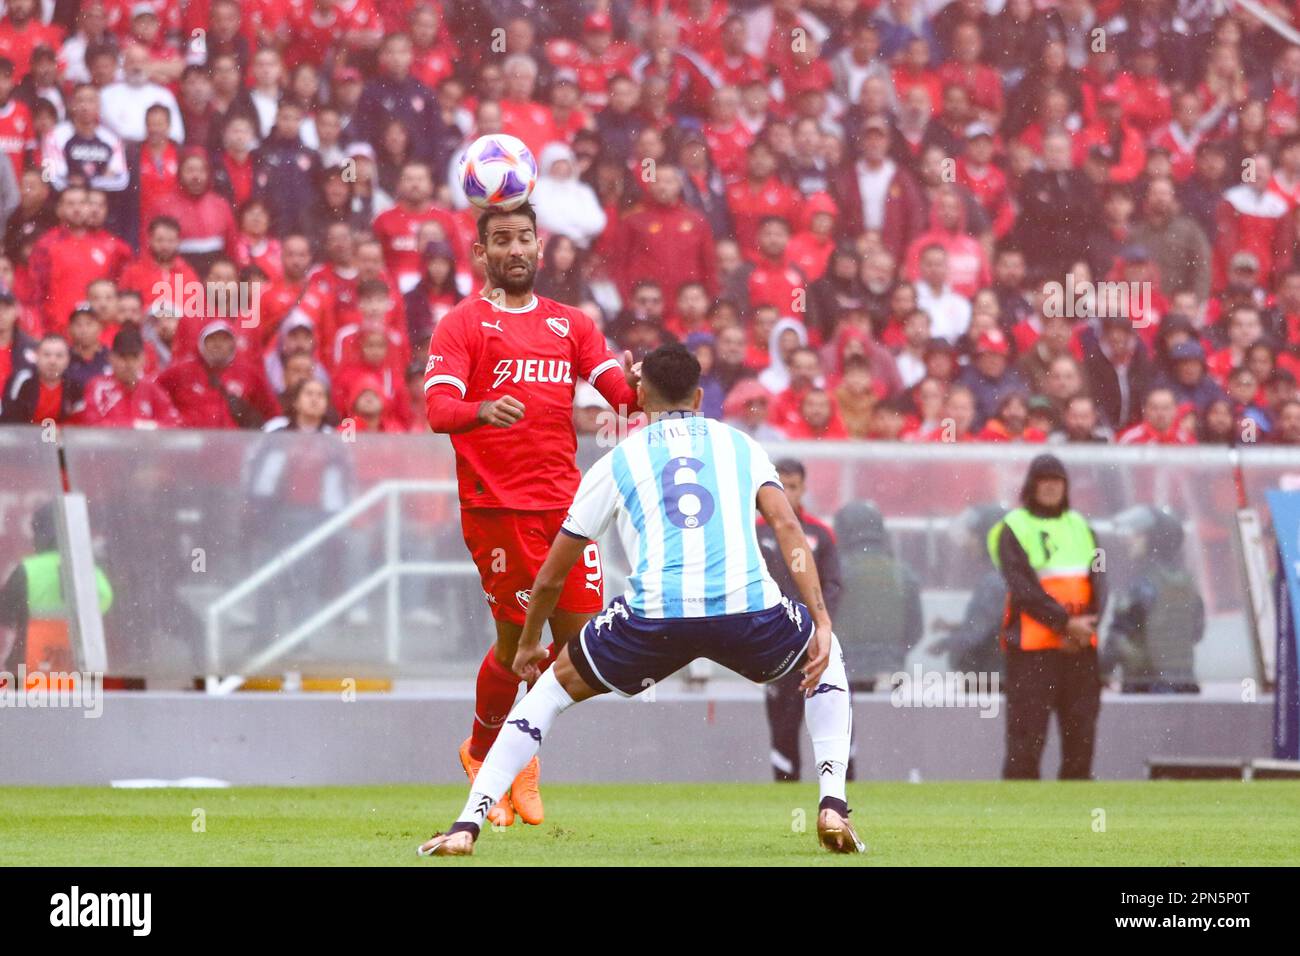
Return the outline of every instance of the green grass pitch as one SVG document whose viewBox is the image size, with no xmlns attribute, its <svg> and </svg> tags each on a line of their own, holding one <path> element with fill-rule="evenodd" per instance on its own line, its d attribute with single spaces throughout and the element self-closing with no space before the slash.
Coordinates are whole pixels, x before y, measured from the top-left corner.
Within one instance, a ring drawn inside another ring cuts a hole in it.
<svg viewBox="0 0 1300 956">
<path fill-rule="evenodd" d="M 506 832 L 485 832 L 471 860 L 417 859 L 415 847 L 436 829 L 445 828 L 464 803 L 462 785 L 134 790 L 0 787 L 0 844 L 6 865 L 545 865 L 1254 865 L 1300 864 L 1300 782 L 978 783 L 859 783 L 849 788 L 855 821 L 871 852 L 861 857 L 836 857 L 817 849 L 814 838 L 816 790 L 813 784 L 543 784 L 548 821 L 536 829 L 518 822 Z"/>
</svg>

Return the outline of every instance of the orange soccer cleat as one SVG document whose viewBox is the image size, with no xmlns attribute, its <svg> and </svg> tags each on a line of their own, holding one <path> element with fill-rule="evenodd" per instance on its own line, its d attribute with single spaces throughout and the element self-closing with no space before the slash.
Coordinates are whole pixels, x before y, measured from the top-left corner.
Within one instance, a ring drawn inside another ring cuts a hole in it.
<svg viewBox="0 0 1300 956">
<path fill-rule="evenodd" d="M 509 797 L 515 809 L 526 824 L 539 825 L 544 821 L 543 804 L 539 789 L 540 766 L 538 758 L 536 754 L 515 779 L 509 792 Z"/>
<path fill-rule="evenodd" d="M 506 827 L 511 826 L 515 819 L 515 809 L 512 804 L 510 791 L 507 791 L 488 813 L 487 821 L 495 826 Z M 474 758 L 469 751 L 470 740 L 466 739 L 459 748 L 460 761 L 472 786 L 483 761 Z M 540 810 L 540 798 L 537 806 Z"/>
</svg>

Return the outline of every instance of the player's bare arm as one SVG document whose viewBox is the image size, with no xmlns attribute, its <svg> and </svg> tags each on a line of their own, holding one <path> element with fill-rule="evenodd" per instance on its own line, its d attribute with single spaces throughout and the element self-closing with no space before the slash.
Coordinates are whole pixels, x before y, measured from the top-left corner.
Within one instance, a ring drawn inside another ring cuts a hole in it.
<svg viewBox="0 0 1300 956">
<path fill-rule="evenodd" d="M 543 629 L 547 621 L 554 612 L 569 574 L 590 542 L 587 538 L 576 537 L 562 531 L 557 536 L 533 583 L 524 625 L 518 643 L 513 665 L 513 671 L 526 681 L 535 681 L 540 674 L 540 662 L 548 655 L 540 644 Z"/>
<path fill-rule="evenodd" d="M 826 669 L 829 659 L 832 624 L 824 599 L 815 563 L 809 559 L 811 551 L 803 528 L 783 492 L 774 485 L 764 485 L 757 494 L 757 505 L 765 521 L 772 527 L 782 554 L 796 583 L 802 600 L 812 614 L 815 628 L 805 664 L 801 668 L 804 678 L 800 685 L 806 694 L 811 694 Z"/>
</svg>

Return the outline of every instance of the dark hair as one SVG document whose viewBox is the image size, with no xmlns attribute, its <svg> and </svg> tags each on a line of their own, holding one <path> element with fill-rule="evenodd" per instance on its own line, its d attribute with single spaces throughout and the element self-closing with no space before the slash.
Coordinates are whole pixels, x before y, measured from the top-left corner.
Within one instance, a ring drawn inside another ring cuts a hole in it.
<svg viewBox="0 0 1300 956">
<path fill-rule="evenodd" d="M 15 70 L 14 64 L 12 60 L 6 57 L 0 57 L 0 75 L 12 76 Z"/>
<path fill-rule="evenodd" d="M 774 468 L 778 475 L 793 475 L 798 476 L 801 480 L 806 478 L 806 472 L 805 467 L 802 462 L 796 459 L 787 457 L 780 459 L 774 463 Z"/>
<path fill-rule="evenodd" d="M 172 114 L 171 109 L 167 106 L 161 103 L 155 103 L 147 108 L 145 112 L 146 117 L 153 113 L 160 112 L 170 121 Z"/>
<path fill-rule="evenodd" d="M 381 296 L 389 297 L 390 293 L 389 287 L 383 280 L 377 279 L 367 279 L 359 283 L 356 292 L 356 297 L 358 301 L 362 299 Z"/>
<path fill-rule="evenodd" d="M 507 210 L 496 207 L 488 207 L 479 218 L 477 224 L 477 232 L 479 241 L 482 245 L 487 245 L 488 226 L 491 219 L 498 217 L 513 215 L 524 215 L 530 220 L 535 232 L 537 219 L 536 212 L 531 203 L 526 201 L 521 205 L 511 210 Z"/>
<path fill-rule="evenodd" d="M 659 346 L 643 358 L 641 370 L 642 379 L 665 401 L 670 403 L 690 401 L 698 387 L 701 373 L 699 361 L 680 342 Z"/>
<path fill-rule="evenodd" d="M 181 228 L 178 220 L 170 216 L 162 215 L 154 218 L 148 223 L 148 231 L 151 236 L 158 228 L 163 227 L 169 228 L 179 233 Z"/>
</svg>

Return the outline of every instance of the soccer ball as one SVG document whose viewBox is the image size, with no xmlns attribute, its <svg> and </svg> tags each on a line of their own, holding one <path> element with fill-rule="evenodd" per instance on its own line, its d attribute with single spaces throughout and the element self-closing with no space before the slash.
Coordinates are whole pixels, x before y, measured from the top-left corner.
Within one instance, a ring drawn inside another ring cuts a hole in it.
<svg viewBox="0 0 1300 956">
<path fill-rule="evenodd" d="M 478 138 L 466 148 L 459 161 L 459 174 L 464 193 L 471 204 L 482 209 L 492 208 L 506 210 L 516 209 L 527 201 L 537 182 L 538 168 L 535 158 L 527 146 L 518 138 L 504 134 L 489 134 Z"/>
</svg>

